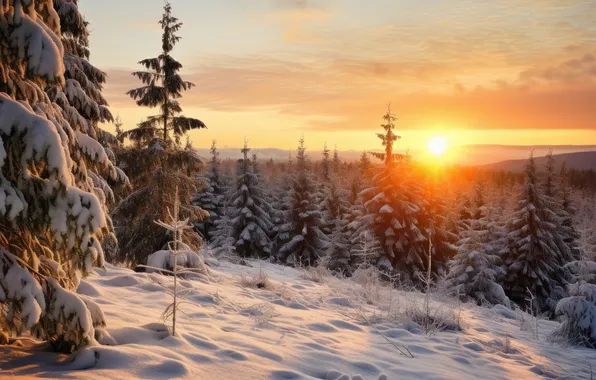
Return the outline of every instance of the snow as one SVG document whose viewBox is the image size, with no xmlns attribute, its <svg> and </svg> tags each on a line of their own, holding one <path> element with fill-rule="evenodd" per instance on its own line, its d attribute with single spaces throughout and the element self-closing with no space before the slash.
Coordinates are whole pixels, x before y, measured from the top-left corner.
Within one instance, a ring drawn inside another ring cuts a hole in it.
<svg viewBox="0 0 596 380">
<path fill-rule="evenodd" d="M 161 269 L 172 270 L 174 265 L 174 254 L 168 250 L 161 250 L 156 252 L 155 252 L 148 257 L 147 266 Z M 176 255 L 176 267 L 194 268 L 204 270 L 204 265 L 202 260 L 198 254 L 190 250 L 181 250 Z M 147 272 L 158 272 L 158 269 L 147 268 Z"/>
<path fill-rule="evenodd" d="M 154 379 L 169 378 L 192 379 L 460 379 L 487 379 L 590 378 L 589 362 L 596 363 L 596 350 L 574 347 L 562 347 L 546 340 L 546 336 L 561 325 L 556 322 L 540 320 L 538 338 L 520 328 L 520 317 L 531 317 L 500 305 L 491 309 L 461 304 L 462 332 L 441 332 L 428 336 L 420 333 L 420 327 L 411 321 L 385 318 L 391 298 L 394 306 L 422 299 L 421 294 L 393 291 L 389 299 L 387 287 L 378 289 L 382 297 L 368 305 L 363 296 L 364 288 L 352 280 L 341 280 L 330 277 L 316 283 L 305 279 L 303 270 L 280 266 L 263 261 L 246 260 L 252 267 L 222 262 L 212 267 L 210 281 L 179 279 L 179 286 L 185 289 L 185 303 L 180 307 L 186 316 L 179 317 L 176 336 L 172 336 L 160 321 L 161 313 L 172 300 L 163 288 L 173 286 L 173 278 L 152 273 L 139 273 L 109 265 L 106 270 L 97 270 L 80 285 L 81 296 L 102 306 L 108 328 L 98 328 L 97 340 L 111 345 L 94 344 L 66 358 L 29 344 L 19 348 L 0 346 L 0 377 L 23 379 L 31 377 L 85 379 L 103 378 L 116 379 Z M 260 272 L 267 275 L 270 286 L 263 288 L 243 286 L 242 277 L 259 276 Z M 406 345 L 415 358 L 402 357 L 384 337 L 397 344 Z M 367 314 L 375 327 L 356 317 L 359 313 Z M 436 302 L 453 306 L 437 296 Z"/>
<path fill-rule="evenodd" d="M 26 321 L 26 328 L 30 329 L 38 322 L 46 305 L 43 293 L 40 285 L 29 272 L 20 267 L 17 263 L 15 256 L 0 249 L 0 302 L 5 302 L 11 300 L 23 300 L 23 305 L 20 311 L 22 319 Z"/>
<path fill-rule="evenodd" d="M 26 179 L 30 175 L 26 165 L 29 160 L 42 161 L 45 157 L 48 167 L 48 172 L 56 172 L 58 180 L 66 184 L 71 179 L 69 171 L 60 137 L 54 125 L 46 119 L 32 112 L 22 103 L 13 100 L 5 94 L 0 93 L 0 134 L 8 136 L 13 134 L 21 136 L 21 140 L 24 144 L 22 164 L 23 164 L 23 175 Z M 6 153 L 2 150 L 3 157 Z M 49 178 L 54 178 L 54 173 Z M 48 186 L 53 182 L 48 181 Z"/>
<path fill-rule="evenodd" d="M 56 77 L 62 77 L 64 70 L 62 58 L 64 54 L 64 50 L 60 39 L 48 27 L 41 18 L 32 19 L 29 15 L 22 13 L 21 3 L 17 2 L 15 13 L 15 21 L 18 25 L 10 36 L 11 45 L 18 50 L 19 59 L 28 59 L 28 69 L 35 75 L 47 77 L 52 80 Z"/>
</svg>

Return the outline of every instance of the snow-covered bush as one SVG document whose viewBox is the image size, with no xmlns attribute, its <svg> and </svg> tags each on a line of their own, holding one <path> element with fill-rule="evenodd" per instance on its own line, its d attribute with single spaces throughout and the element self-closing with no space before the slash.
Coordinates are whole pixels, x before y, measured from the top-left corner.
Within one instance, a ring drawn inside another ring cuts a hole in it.
<svg viewBox="0 0 596 380">
<path fill-rule="evenodd" d="M 159 250 L 148 256 L 147 263 L 147 272 L 160 272 L 160 269 L 164 269 L 172 272 L 174 268 L 174 257 L 176 257 L 176 265 L 177 267 L 198 269 L 200 273 L 207 274 L 207 269 L 201 257 L 196 252 L 189 250 L 181 250 L 175 254 L 170 250 Z"/>
<path fill-rule="evenodd" d="M 556 309 L 556 315 L 563 320 L 560 328 L 554 332 L 554 337 L 564 338 L 572 344 L 582 345 L 587 347 L 596 348 L 596 285 L 583 282 L 579 282 L 569 286 L 569 296 L 560 300 L 557 304 Z"/>
</svg>

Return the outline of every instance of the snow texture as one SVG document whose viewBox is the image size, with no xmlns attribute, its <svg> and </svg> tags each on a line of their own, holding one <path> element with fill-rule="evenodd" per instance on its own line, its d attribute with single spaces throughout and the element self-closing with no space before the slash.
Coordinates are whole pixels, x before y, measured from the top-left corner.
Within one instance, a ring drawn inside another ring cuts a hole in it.
<svg viewBox="0 0 596 380">
<path fill-rule="evenodd" d="M 85 281 L 84 292 L 88 298 L 101 303 L 108 322 L 105 338 L 111 345 L 94 345 L 81 350 L 64 362 L 61 355 L 40 351 L 28 346 L 17 348 L 0 347 L 0 377 L 23 379 L 32 377 L 86 379 L 98 378 L 123 379 L 236 379 L 240 376 L 244 379 L 459 379 L 463 380 L 492 379 L 590 378 L 589 362 L 596 363 L 596 351 L 579 347 L 562 347 L 546 340 L 544 336 L 561 326 L 555 321 L 540 321 L 541 339 L 535 340 L 530 331 L 520 331 L 517 315 L 530 316 L 500 306 L 492 309 L 463 304 L 462 315 L 465 332 L 440 332 L 432 336 L 423 335 L 414 323 L 396 320 L 381 320 L 374 324 L 376 329 L 352 316 L 358 309 L 368 314 L 386 315 L 386 303 L 367 304 L 362 297 L 363 288 L 350 280 L 330 280 L 326 283 L 315 283 L 302 278 L 302 271 L 259 261 L 250 261 L 253 268 L 223 262 L 213 273 L 215 281 L 208 283 L 192 280 L 179 281 L 188 293 L 182 310 L 189 316 L 179 320 L 177 337 L 172 337 L 165 326 L 159 322 L 161 311 L 172 300 L 156 282 L 172 287 L 173 277 L 133 271 L 108 265 L 107 272 L 99 270 Z M 261 271 L 265 272 L 273 286 L 271 290 L 239 286 L 240 275 L 257 276 Z M 380 333 L 393 342 L 406 345 L 414 355 L 413 359 L 401 357 Z M 424 297 L 420 294 L 393 291 L 394 302 L 404 302 L 410 297 Z"/>
</svg>

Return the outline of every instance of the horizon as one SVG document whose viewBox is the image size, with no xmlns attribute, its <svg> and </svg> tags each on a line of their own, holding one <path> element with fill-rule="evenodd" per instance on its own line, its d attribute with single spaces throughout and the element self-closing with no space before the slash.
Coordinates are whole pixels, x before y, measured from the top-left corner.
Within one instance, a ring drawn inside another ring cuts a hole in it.
<svg viewBox="0 0 596 380">
<path fill-rule="evenodd" d="M 303 133 L 310 147 L 336 146 L 344 150 L 373 150 L 379 147 L 376 137 L 388 102 L 398 117 L 397 128 L 402 138 L 397 147 L 402 150 L 420 150 L 434 137 L 441 136 L 453 147 L 489 142 L 501 145 L 596 145 L 596 125 L 591 107 L 596 94 L 596 27 L 588 15 L 596 13 L 596 4 L 581 1 L 537 0 L 515 5 L 505 1 L 479 4 L 461 0 L 448 4 L 430 0 L 415 4 L 377 0 L 374 6 L 361 7 L 356 1 L 314 0 L 261 0 L 249 3 L 237 0 L 221 3 L 172 0 L 173 12 L 184 24 L 180 32 L 182 39 L 172 54 L 183 64 L 183 77 L 198 86 L 185 93 L 181 103 L 186 115 L 204 120 L 209 129 L 189 133 L 195 147 L 208 147 L 215 138 L 223 146 L 240 145 L 245 137 L 262 145 L 292 150 Z M 136 63 L 160 51 L 158 22 L 164 2 L 156 0 L 119 2 L 122 12 L 110 12 L 115 0 L 107 0 L 101 3 L 81 2 L 81 8 L 91 25 L 91 61 L 110 76 L 104 92 L 113 113 L 121 116 L 127 130 L 155 111 L 137 106 L 124 92 L 141 84 L 129 73 L 140 68 Z"/>
<path fill-rule="evenodd" d="M 531 153 L 536 158 L 542 158 L 552 152 L 555 157 L 568 154 L 596 152 L 596 145 L 508 145 L 476 144 L 454 147 L 449 157 L 443 157 L 443 165 L 482 166 L 521 160 L 526 161 Z M 288 159 L 288 154 L 294 158 L 296 150 L 270 147 L 255 147 L 249 146 L 252 153 L 256 153 L 259 160 L 265 160 L 284 161 Z M 236 147 L 225 146 L 217 148 L 222 159 L 240 159 L 242 155 L 240 146 Z M 344 150 L 338 149 L 338 154 L 341 159 L 346 162 L 358 161 L 365 150 L 348 149 Z M 310 149 L 307 145 L 307 154 L 312 161 L 321 161 L 322 150 L 316 148 Z M 400 153 L 410 153 L 416 161 L 422 156 L 422 162 L 426 161 L 425 153 L 422 148 L 417 151 L 411 152 L 400 149 L 395 150 Z M 203 147 L 193 148 L 201 155 L 209 156 L 211 148 Z M 382 152 L 381 148 L 365 151 L 368 152 Z M 373 159 L 373 164 L 378 160 Z"/>
</svg>

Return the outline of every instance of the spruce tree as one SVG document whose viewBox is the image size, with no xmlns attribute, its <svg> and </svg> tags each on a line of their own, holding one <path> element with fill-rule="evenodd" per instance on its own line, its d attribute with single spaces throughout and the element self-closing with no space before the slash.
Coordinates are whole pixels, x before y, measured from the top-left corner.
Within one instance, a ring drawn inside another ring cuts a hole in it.
<svg viewBox="0 0 596 380">
<path fill-rule="evenodd" d="M 342 163 L 340 157 L 339 158 L 339 153 L 336 145 L 334 149 L 333 159 L 332 164 L 333 171 L 335 175 L 338 175 L 339 174 L 342 167 Z"/>
<path fill-rule="evenodd" d="M 186 91 L 195 86 L 193 83 L 183 80 L 178 73 L 183 66 L 171 56 L 171 52 L 180 38 L 176 33 L 181 29 L 182 23 L 172 15 L 172 6 L 166 1 L 162 18 L 159 22 L 162 29 L 162 52 L 158 57 L 141 60 L 139 64 L 145 67 L 148 71 L 139 71 L 131 73 L 143 82 L 144 86 L 131 90 L 127 94 L 136 101 L 139 106 L 150 107 L 159 107 L 160 114 L 149 117 L 136 128 L 126 132 L 126 136 L 147 146 L 152 140 L 160 138 L 166 145 L 172 134 L 175 141 L 179 142 L 180 137 L 189 130 L 202 128 L 206 128 L 205 124 L 197 119 L 181 116 L 182 109 L 178 100 L 182 96 L 182 92 Z"/>
<path fill-rule="evenodd" d="M 123 124 L 122 120 L 118 114 L 114 120 L 115 133 L 119 148 L 120 147 L 124 144 L 124 132 L 122 128 Z"/>
<path fill-rule="evenodd" d="M 459 195 L 456 200 L 458 212 L 457 223 L 457 229 L 459 233 L 469 230 L 473 219 L 473 205 L 468 196 L 464 194 L 465 195 Z"/>
<path fill-rule="evenodd" d="M 350 212 L 350 207 L 345 190 L 336 185 L 337 179 L 334 178 L 329 185 L 323 205 L 323 209 L 325 212 L 325 219 L 327 223 L 335 225 L 338 220 L 340 221 L 345 219 L 345 216 Z"/>
<path fill-rule="evenodd" d="M 304 138 L 301 137 L 296 157 L 296 167 L 292 187 L 290 208 L 287 213 L 286 224 L 280 227 L 280 236 L 283 242 L 278 252 L 278 258 L 281 262 L 296 265 L 315 265 L 320 257 L 328 239 L 326 235 L 321 231 L 322 219 L 322 214 L 313 198 L 313 193 L 315 186 L 307 171 L 307 162 L 306 149 L 304 145 Z"/>
<path fill-rule="evenodd" d="M 458 235 L 453 231 L 448 220 L 444 192 L 437 178 L 428 178 L 424 179 L 422 175 L 418 175 L 417 180 L 426 182 L 419 191 L 419 198 L 418 202 L 420 209 L 418 220 L 419 229 L 423 232 L 425 239 L 424 243 L 416 245 L 416 249 L 420 255 L 428 254 L 428 238 L 432 239 L 432 245 L 431 249 L 432 259 L 431 265 L 432 272 L 441 276 L 447 273 L 448 261 L 454 257 L 458 250 L 456 244 L 458 240 Z M 424 261 L 423 270 L 428 271 L 427 265 L 428 261 Z"/>
<path fill-rule="evenodd" d="M 369 175 L 369 173 L 371 165 L 370 160 L 368 156 L 368 152 L 364 151 L 363 151 L 360 157 L 360 159 L 358 165 L 361 178 L 366 179 Z"/>
<path fill-rule="evenodd" d="M 382 126 L 385 132 L 377 134 L 385 148 L 385 153 L 371 153 L 376 157 L 384 161 L 385 165 L 378 174 L 373 177 L 370 187 L 362 191 L 361 195 L 366 212 L 360 219 L 359 228 L 355 234 L 362 236 L 371 229 L 384 250 L 381 256 L 377 258 L 377 263 L 389 261 L 393 268 L 402 270 L 410 280 L 414 280 L 417 273 L 423 270 L 426 256 L 424 243 L 428 240 L 424 232 L 420 229 L 418 219 L 421 213 L 420 200 L 420 189 L 414 180 L 410 160 L 402 155 L 393 153 L 394 143 L 399 138 L 394 131 L 396 118 L 388 107 L 387 113 L 383 116 L 384 122 Z"/>
<path fill-rule="evenodd" d="M 271 253 L 271 244 L 270 237 L 273 226 L 269 215 L 265 210 L 270 208 L 265 201 L 263 192 L 257 174 L 253 171 L 253 167 L 248 155 L 250 150 L 245 142 L 244 147 L 241 151 L 243 155 L 243 159 L 238 160 L 235 192 L 230 195 L 230 215 L 232 227 L 231 233 L 234 243 L 235 251 L 242 257 L 269 257 Z"/>
<path fill-rule="evenodd" d="M 474 212 L 472 216 L 474 220 L 480 220 L 483 216 L 483 209 L 486 205 L 484 194 L 485 189 L 483 185 L 479 182 L 477 182 L 474 187 L 474 195 L 473 199 L 474 203 Z"/>
<path fill-rule="evenodd" d="M 55 350 L 70 351 L 94 341 L 95 335 L 105 324 L 101 309 L 92 301 L 80 298 L 74 292 L 81 277 L 88 275 L 94 266 L 104 266 L 103 238 L 110 232 L 109 219 L 106 215 L 106 201 L 112 194 L 106 179 L 116 180 L 125 178 L 112 162 L 110 152 L 101 144 L 106 138 L 106 133 L 97 127 L 97 122 L 111 119 L 100 91 L 105 76 L 86 61 L 86 24 L 78 11 L 76 2 L 37 0 L 2 2 L 0 9 L 0 153 L 1 160 L 0 197 L 0 284 L 0 329 L 16 335 L 26 331 L 48 341 Z"/>
<path fill-rule="evenodd" d="M 166 220 L 168 216 L 168 209 L 172 210 L 174 189 L 178 190 L 182 218 L 190 218 L 193 223 L 201 222 L 210 215 L 198 206 L 192 206 L 193 196 L 201 190 L 199 181 L 194 176 L 204 168 L 201 161 L 193 149 L 180 149 L 180 137 L 190 129 L 206 128 L 200 120 L 179 116 L 182 110 L 178 101 L 183 92 L 191 88 L 194 84 L 182 80 L 178 72 L 183 67 L 170 54 L 180 38 L 176 35 L 182 25 L 171 13 L 171 5 L 166 2 L 162 18 L 159 22 L 162 29 L 162 53 L 156 58 L 145 59 L 139 63 L 149 70 L 132 73 L 146 85 L 126 93 L 137 101 L 138 106 L 159 107 L 160 111 L 159 115 L 149 117 L 136 128 L 125 132 L 125 136 L 133 141 L 133 146 L 118 152 L 118 158 L 125 168 L 134 189 L 112 213 L 117 227 L 118 236 L 123 252 L 122 260 L 131 265 L 145 264 L 148 256 L 166 246 L 173 238 L 169 232 L 158 227 L 152 220 Z M 183 238 L 190 248 L 198 250 L 203 242 L 199 234 L 195 231 L 185 230 Z"/>
<path fill-rule="evenodd" d="M 76 1 L 58 0 L 53 2 L 54 9 L 60 17 L 61 41 L 64 48 L 64 72 L 65 86 L 50 84 L 45 89 L 51 101 L 60 106 L 63 116 L 73 128 L 81 141 L 85 140 L 87 136 L 97 140 L 102 146 L 110 164 L 106 165 L 103 158 L 94 151 L 83 147 L 83 156 L 73 151 L 73 157 L 76 163 L 85 166 L 92 182 L 88 190 L 97 194 L 103 205 L 109 232 L 103 238 L 102 245 L 108 258 L 115 258 L 118 246 L 109 212 L 115 206 L 116 201 L 112 187 L 116 185 L 128 185 L 128 180 L 122 171 L 115 165 L 115 156 L 111 149 L 117 145 L 118 141 L 114 136 L 99 127 L 99 123 L 105 123 L 115 121 L 101 92 L 107 78 L 105 73 L 90 63 L 89 37 L 88 24 L 80 12 Z"/>
<path fill-rule="evenodd" d="M 579 243 L 581 236 L 574 223 L 574 217 L 576 213 L 571 197 L 571 190 L 569 185 L 569 181 L 566 162 L 563 162 L 561 167 L 560 176 L 561 202 L 561 221 L 562 230 L 561 232 L 563 241 L 570 250 L 571 260 L 580 260 L 581 255 Z"/>
<path fill-rule="evenodd" d="M 560 264 L 564 261 L 565 253 L 561 251 L 556 239 L 557 215 L 549 208 L 550 204 L 539 183 L 534 159 L 531 155 L 525 170 L 525 184 L 520 195 L 518 204 L 507 225 L 508 248 L 505 252 L 505 270 L 504 289 L 511 300 L 523 306 L 528 291 L 538 298 L 539 308 L 544 309 L 554 309 L 554 302 L 558 297 L 563 281 L 563 275 Z"/>
<path fill-rule="evenodd" d="M 214 232 L 213 228 L 222 211 L 222 204 L 225 191 L 220 174 L 220 167 L 221 163 L 215 140 L 213 140 L 210 150 L 211 156 L 206 176 L 201 179 L 203 190 L 195 196 L 193 204 L 200 207 L 209 213 L 209 218 L 198 223 L 197 227 L 205 239 L 210 240 Z"/>
<path fill-rule="evenodd" d="M 504 275 L 501 258 L 499 254 L 499 236 L 498 232 L 499 228 L 483 210 L 482 215 L 477 219 L 471 220 L 469 230 L 462 232 L 461 239 L 458 243 L 458 252 L 449 263 L 450 269 L 446 284 L 461 298 L 475 300 L 480 304 L 485 302 L 509 306 L 509 300 L 506 296 L 500 283 Z"/>
<path fill-rule="evenodd" d="M 350 234 L 347 223 L 337 218 L 330 235 L 324 251 L 325 256 L 323 262 L 326 267 L 332 271 L 342 273 L 346 275 L 352 274 L 350 266 L 351 262 L 351 253 L 350 249 L 351 245 L 349 238 Z"/>
<path fill-rule="evenodd" d="M 323 158 L 321 164 L 322 175 L 322 179 L 325 181 L 329 181 L 331 177 L 331 166 L 330 155 L 330 151 L 327 146 L 327 143 L 325 143 L 323 153 Z"/>
</svg>

